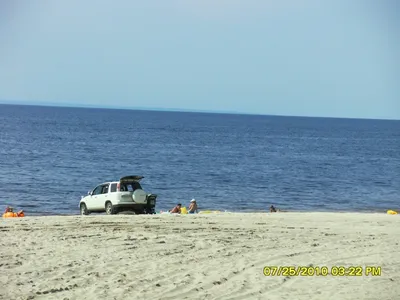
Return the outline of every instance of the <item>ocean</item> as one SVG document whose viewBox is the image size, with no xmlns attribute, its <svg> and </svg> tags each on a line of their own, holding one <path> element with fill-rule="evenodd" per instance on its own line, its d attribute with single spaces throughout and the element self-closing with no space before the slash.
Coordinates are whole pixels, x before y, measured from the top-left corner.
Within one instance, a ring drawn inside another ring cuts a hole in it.
<svg viewBox="0 0 400 300">
<path fill-rule="evenodd" d="M 211 209 L 233 211 L 268 211 L 271 204 L 282 210 L 293 211 L 367 211 L 384 212 L 389 209 L 400 209 L 400 121 L 293 117 L 177 112 L 171 112 L 5 105 L 0 105 L 0 208 L 10 205 L 17 209 L 24 209 L 27 215 L 78 215 L 80 197 L 98 184 L 128 175 L 141 175 L 145 177 L 141 183 L 146 192 L 158 194 L 156 211 L 171 209 L 178 201 L 187 207 L 192 198 L 196 199 L 200 209 Z"/>
</svg>

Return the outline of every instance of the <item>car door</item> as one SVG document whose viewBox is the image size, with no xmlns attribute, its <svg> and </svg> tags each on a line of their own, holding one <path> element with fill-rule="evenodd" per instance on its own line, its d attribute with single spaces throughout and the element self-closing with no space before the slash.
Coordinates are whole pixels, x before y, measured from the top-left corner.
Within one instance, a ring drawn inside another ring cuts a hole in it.
<svg viewBox="0 0 400 300">
<path fill-rule="evenodd" d="M 103 184 L 101 187 L 101 191 L 99 195 L 97 197 L 95 204 L 96 210 L 105 210 L 105 203 L 107 199 L 109 190 L 109 184 Z"/>
<path fill-rule="evenodd" d="M 112 198 L 114 194 L 113 193 L 112 185 L 110 182 L 105 189 L 104 192 L 104 206 L 102 207 L 105 207 L 105 203 L 108 201 L 110 201 L 114 204 L 115 202 Z M 115 188 L 114 193 L 116 189 L 116 185 L 115 183 Z"/>
<path fill-rule="evenodd" d="M 101 194 L 103 185 L 99 185 L 94 189 L 86 202 L 87 208 L 89 210 L 93 210 L 91 211 L 97 210 L 97 203 Z"/>
</svg>

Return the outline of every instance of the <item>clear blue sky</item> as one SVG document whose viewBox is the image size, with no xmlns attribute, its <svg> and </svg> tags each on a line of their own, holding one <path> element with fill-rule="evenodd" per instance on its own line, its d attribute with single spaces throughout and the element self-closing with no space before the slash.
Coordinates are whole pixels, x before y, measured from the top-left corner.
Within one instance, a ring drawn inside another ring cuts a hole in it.
<svg viewBox="0 0 400 300">
<path fill-rule="evenodd" d="M 302 0 L 283 1 L 273 0 L 204 0 L 114 1 L 92 0 L 34 1 L 0 0 L 0 101 L 15 103 L 19 102 L 126 107 L 165 108 L 287 115 L 323 116 L 400 119 L 400 1 L 392 0 Z"/>
</svg>

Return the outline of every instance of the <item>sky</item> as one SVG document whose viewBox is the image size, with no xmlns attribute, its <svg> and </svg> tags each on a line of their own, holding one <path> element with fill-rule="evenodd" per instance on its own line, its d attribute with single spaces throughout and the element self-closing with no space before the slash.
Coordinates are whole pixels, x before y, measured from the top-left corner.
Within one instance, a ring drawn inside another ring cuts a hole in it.
<svg viewBox="0 0 400 300">
<path fill-rule="evenodd" d="M 0 103 L 44 104 L 57 105 L 222 111 L 257 114 L 391 119 L 400 119 L 400 2 L 395 0 L 302 0 L 167 0 L 125 1 L 86 0 L 38 0 L 34 1 L 12 0 L 0 0 Z"/>
</svg>

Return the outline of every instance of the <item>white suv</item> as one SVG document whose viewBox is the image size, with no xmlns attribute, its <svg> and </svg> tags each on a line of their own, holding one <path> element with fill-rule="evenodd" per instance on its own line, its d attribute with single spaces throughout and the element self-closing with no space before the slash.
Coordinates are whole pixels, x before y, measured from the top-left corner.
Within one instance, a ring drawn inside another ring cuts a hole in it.
<svg viewBox="0 0 400 300">
<path fill-rule="evenodd" d="M 137 214 L 155 214 L 155 208 L 157 195 L 151 194 L 145 194 L 139 182 L 145 177 L 133 175 L 135 176 L 128 176 L 122 177 L 119 181 L 102 183 L 96 187 L 91 191 L 89 191 L 87 196 L 82 196 L 79 205 L 81 215 L 86 215 L 92 212 L 106 212 L 108 215 L 117 213 L 122 210 L 130 210 Z"/>
</svg>

